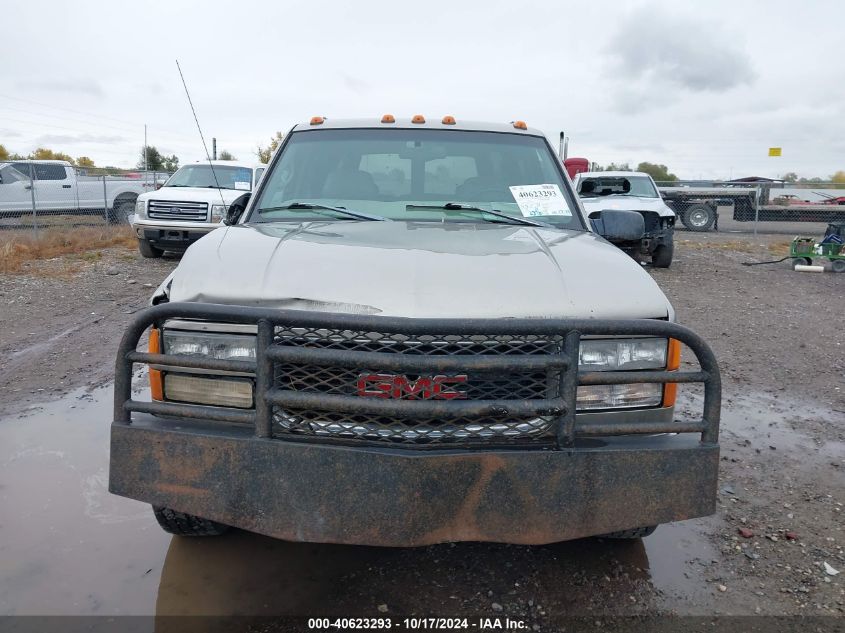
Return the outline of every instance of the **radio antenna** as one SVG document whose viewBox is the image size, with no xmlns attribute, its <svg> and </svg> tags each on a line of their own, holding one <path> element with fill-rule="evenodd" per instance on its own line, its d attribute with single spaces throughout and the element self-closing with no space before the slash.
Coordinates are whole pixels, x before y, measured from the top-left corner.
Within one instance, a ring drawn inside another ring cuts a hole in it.
<svg viewBox="0 0 845 633">
<path fill-rule="evenodd" d="M 207 145 L 202 132 L 194 106 L 192 102 L 186 82 L 177 58 L 176 63 L 177 67 L 196 125 L 200 136 L 207 160 L 211 169 L 215 184 L 224 207 L 228 206 L 226 203 L 221 190 L 211 158 L 208 151 Z"/>
</svg>

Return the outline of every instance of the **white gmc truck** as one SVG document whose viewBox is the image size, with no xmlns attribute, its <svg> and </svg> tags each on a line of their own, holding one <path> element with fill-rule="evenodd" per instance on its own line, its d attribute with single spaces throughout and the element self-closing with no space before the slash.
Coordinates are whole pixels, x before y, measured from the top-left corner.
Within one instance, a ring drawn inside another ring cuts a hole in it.
<svg viewBox="0 0 845 633">
<path fill-rule="evenodd" d="M 200 162 L 183 166 L 172 175 L 160 189 L 139 197 L 130 222 L 138 240 L 140 253 L 146 258 L 160 257 L 164 251 L 184 252 L 190 244 L 219 226 L 229 205 L 245 192 L 253 191 L 267 165 L 218 160 Z"/>
<path fill-rule="evenodd" d="M 66 161 L 50 160 L 19 160 L 0 163 L 0 217 L 19 217 L 33 213 L 47 215 L 102 215 L 110 223 L 124 223 L 133 211 L 138 196 L 157 187 L 154 177 L 141 174 L 137 179 L 117 176 L 88 176 Z"/>
<path fill-rule="evenodd" d="M 229 525 L 287 540 L 411 547 L 460 540 L 539 544 L 597 535 L 631 538 L 647 536 L 658 524 L 710 514 L 715 510 L 719 455 L 720 375 L 713 352 L 699 336 L 676 323 L 673 308 L 648 272 L 605 238 L 639 240 L 645 229 L 641 213 L 603 210 L 591 223 L 547 138 L 521 121 L 501 125 L 386 115 L 372 120 L 329 120 L 319 116 L 290 130 L 254 192 L 245 192 L 228 207 L 224 224 L 190 246 L 175 271 L 155 290 L 151 307 L 132 316 L 117 353 L 109 484 L 111 492 L 150 503 L 161 526 L 170 533 L 193 536 L 222 534 Z M 701 415 L 677 418 L 675 409 L 677 383 L 704 383 Z M 131 384 L 136 363 L 149 366 L 150 398 L 140 397 Z M 682 346 L 694 370 L 680 370 Z"/>
</svg>

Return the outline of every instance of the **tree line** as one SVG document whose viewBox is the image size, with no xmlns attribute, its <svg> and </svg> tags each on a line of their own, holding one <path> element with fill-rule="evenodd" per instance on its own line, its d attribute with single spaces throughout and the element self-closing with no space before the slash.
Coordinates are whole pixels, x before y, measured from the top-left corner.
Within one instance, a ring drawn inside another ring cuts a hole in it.
<svg viewBox="0 0 845 633">
<path fill-rule="evenodd" d="M 64 160 L 76 166 L 86 168 L 95 168 L 95 163 L 90 157 L 82 156 L 74 158 L 67 154 L 46 148 L 38 148 L 27 155 L 22 155 L 8 151 L 4 145 L 0 143 L 0 161 L 33 159 L 34 160 Z M 594 162 L 591 171 L 635 171 L 647 173 L 657 182 L 675 182 L 679 180 L 678 176 L 671 172 L 666 165 L 643 161 L 632 169 L 629 163 L 610 163 L 604 167 Z M 137 168 L 142 169 L 146 166 L 148 170 L 173 172 L 179 167 L 180 159 L 174 154 L 168 156 L 163 154 L 154 146 L 142 146 Z M 788 172 L 780 178 L 787 183 L 808 184 L 827 182 L 845 184 L 845 170 L 839 170 L 825 179 L 818 177 L 800 177 L 796 172 Z M 284 139 L 284 133 L 277 131 L 270 139 L 267 145 L 258 145 L 255 152 L 260 162 L 267 164 Z M 220 160 L 238 160 L 232 153 L 224 149 L 220 151 L 218 156 Z M 103 169 L 117 169 L 112 167 L 103 167 Z"/>
</svg>

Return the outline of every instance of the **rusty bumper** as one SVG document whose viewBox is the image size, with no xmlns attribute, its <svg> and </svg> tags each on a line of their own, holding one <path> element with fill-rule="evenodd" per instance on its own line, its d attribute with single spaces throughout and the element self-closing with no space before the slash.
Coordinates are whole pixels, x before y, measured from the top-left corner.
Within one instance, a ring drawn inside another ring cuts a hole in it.
<svg viewBox="0 0 845 633">
<path fill-rule="evenodd" d="M 294 541 L 396 546 L 416 546 L 453 541 L 485 541 L 530 544 L 543 544 L 712 514 L 715 509 L 719 446 L 688 435 L 629 436 L 579 440 L 575 446 L 559 450 L 443 450 L 423 452 L 389 448 L 355 447 L 301 443 L 256 437 L 249 426 L 159 419 L 139 414 L 131 425 L 117 420 L 112 426 L 110 492 L 274 537 Z"/>
</svg>

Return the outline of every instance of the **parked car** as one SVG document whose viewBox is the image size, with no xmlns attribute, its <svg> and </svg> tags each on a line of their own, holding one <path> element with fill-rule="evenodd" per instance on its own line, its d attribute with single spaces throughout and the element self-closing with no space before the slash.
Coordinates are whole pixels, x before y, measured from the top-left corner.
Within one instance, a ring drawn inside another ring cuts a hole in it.
<svg viewBox="0 0 845 633">
<path fill-rule="evenodd" d="M 183 166 L 172 175 L 160 189 L 148 193 L 138 198 L 131 224 L 137 237 L 141 254 L 149 258 L 160 257 L 164 251 L 183 252 L 189 245 L 218 226 L 222 220 L 229 205 L 244 192 L 252 191 L 260 179 L 266 164 L 216 160 L 200 162 Z"/>
<path fill-rule="evenodd" d="M 674 229 L 676 214 L 662 199 L 654 182 L 648 174 L 641 172 L 612 171 L 576 173 L 574 183 L 589 218 L 595 220 L 604 209 L 625 210 L 634 211 L 642 215 L 645 225 L 645 232 L 640 239 L 618 239 L 613 242 L 638 260 L 641 255 L 649 256 L 654 267 L 667 268 L 671 265 L 674 249 Z"/>
<path fill-rule="evenodd" d="M 522 123 L 486 124 L 385 116 L 379 120 L 313 120 L 290 130 L 254 193 L 245 192 L 227 211 L 226 224 L 190 245 L 178 266 L 153 294 L 151 306 L 133 316 L 118 350 L 108 489 L 113 493 L 150 503 L 162 528 L 177 535 L 215 535 L 232 526 L 292 541 L 408 546 L 463 540 L 540 544 L 600 534 L 623 538 L 644 537 L 661 523 L 711 514 L 715 510 L 719 455 L 720 378 L 715 358 L 703 339 L 675 322 L 675 311 L 648 272 L 592 229 L 572 186 L 546 137 Z M 703 416 L 694 420 L 674 420 L 677 382 L 703 382 Z M 597 215 L 606 238 L 644 232 L 642 214 L 604 209 Z M 151 400 L 133 398 L 133 364 L 149 365 Z M 682 343 L 697 357 L 700 371 L 678 371 Z M 136 350 L 149 331 L 149 353 Z"/>
<path fill-rule="evenodd" d="M 33 212 L 33 205 L 36 214 L 101 215 L 111 223 L 125 223 L 134 210 L 137 198 L 142 194 L 155 188 L 155 181 L 115 176 L 85 176 L 67 161 L 49 160 L 20 160 L 0 163 L 0 217 L 20 217 Z"/>
</svg>

